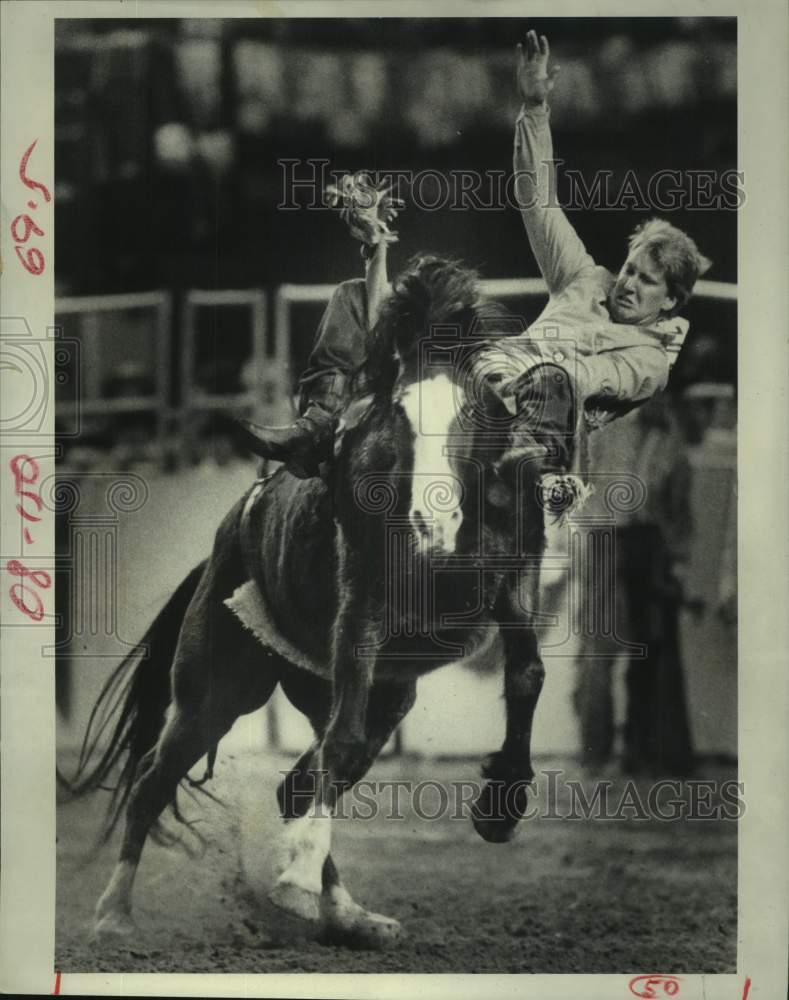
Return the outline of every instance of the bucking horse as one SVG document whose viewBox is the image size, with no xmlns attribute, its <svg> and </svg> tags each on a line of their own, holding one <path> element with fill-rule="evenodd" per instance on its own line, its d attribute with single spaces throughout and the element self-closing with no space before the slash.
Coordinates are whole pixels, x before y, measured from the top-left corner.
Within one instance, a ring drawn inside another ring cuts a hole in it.
<svg viewBox="0 0 789 1000">
<path fill-rule="evenodd" d="M 341 794 L 362 778 L 414 702 L 418 676 L 481 649 L 498 632 L 503 650 L 506 727 L 501 747 L 483 761 L 484 784 L 470 814 L 475 828 L 487 842 L 509 841 L 527 807 L 532 720 L 545 675 L 535 630 L 546 511 L 539 487 L 539 444 L 531 442 L 505 402 L 499 372 L 492 372 L 484 357 L 504 313 L 483 302 L 474 273 L 444 258 L 423 257 L 395 284 L 375 329 L 368 360 L 358 374 L 337 434 L 334 461 L 324 477 L 299 480 L 282 467 L 256 481 L 219 525 L 211 555 L 182 581 L 133 653 L 116 668 L 99 695 L 72 788 L 77 794 L 97 788 L 119 771 L 108 816 L 108 830 L 125 813 L 125 829 L 118 862 L 95 910 L 96 933 L 125 934 L 133 931 L 131 890 L 144 845 L 168 803 L 177 810 L 176 792 L 192 767 L 206 755 L 212 767 L 217 745 L 238 717 L 263 707 L 279 683 L 290 702 L 309 719 L 316 738 L 278 787 L 284 860 L 270 896 L 276 906 L 333 933 L 378 946 L 397 938 L 399 923 L 357 905 L 343 885 L 331 854 L 332 813 Z M 100 739 L 109 714 L 114 730 L 105 746 Z"/>
</svg>

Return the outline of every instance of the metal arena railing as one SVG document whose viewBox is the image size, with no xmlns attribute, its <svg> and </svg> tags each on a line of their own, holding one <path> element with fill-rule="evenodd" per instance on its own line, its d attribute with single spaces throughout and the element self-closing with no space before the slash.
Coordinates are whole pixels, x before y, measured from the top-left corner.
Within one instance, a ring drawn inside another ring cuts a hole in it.
<svg viewBox="0 0 789 1000">
<path fill-rule="evenodd" d="M 292 384 L 294 374 L 291 370 L 292 353 L 291 348 L 291 314 L 293 305 L 306 304 L 320 304 L 328 301 L 336 286 L 331 284 L 283 284 L 276 289 L 274 299 L 275 334 L 278 364 L 288 386 Z M 547 285 L 542 278 L 507 278 L 503 279 L 486 279 L 481 282 L 481 288 L 488 297 L 498 300 L 544 296 L 548 295 Z M 699 281 L 694 288 L 694 298 L 737 302 L 737 284 L 726 282 Z"/>
<path fill-rule="evenodd" d="M 186 291 L 180 316 L 178 372 L 173 373 L 172 295 L 166 291 L 58 298 L 55 304 L 56 324 L 62 327 L 65 336 L 80 340 L 79 407 L 85 418 L 144 412 L 154 415 L 157 438 L 161 440 L 171 427 L 187 433 L 197 413 L 220 412 L 286 416 L 292 407 L 293 367 L 293 310 L 300 305 L 318 305 L 327 302 L 336 286 L 332 284 L 282 284 L 273 294 L 273 330 L 267 326 L 268 298 L 262 289 L 228 290 L 192 290 Z M 198 311 L 208 308 L 218 311 L 228 307 L 248 309 L 250 330 L 229 329 L 224 334 L 221 319 L 215 315 L 211 323 L 224 336 L 247 335 L 249 351 L 242 361 L 243 377 L 239 392 L 210 392 L 197 372 Z M 499 300 L 547 296 L 547 286 L 541 278 L 487 279 L 480 284 L 486 296 Z M 111 365 L 130 360 L 143 367 L 151 392 L 115 396 L 105 391 L 113 373 Z M 699 281 L 693 294 L 696 298 L 737 303 L 737 284 L 725 282 Z M 123 313 L 136 313 L 150 311 L 151 321 L 122 319 Z M 173 403 L 172 388 L 177 383 L 180 397 L 177 407 Z M 128 339 L 130 321 L 139 350 Z M 146 350 L 139 346 L 148 338 Z"/>
<path fill-rule="evenodd" d="M 163 290 L 153 292 L 57 298 L 55 304 L 55 325 L 66 341 L 75 340 L 79 343 L 77 366 L 72 374 L 77 380 L 77 391 L 68 403 L 58 401 L 58 411 L 71 426 L 87 418 L 117 414 L 150 413 L 154 416 L 157 438 L 162 440 L 167 431 L 171 408 L 171 366 L 172 296 Z M 107 384 L 112 374 L 108 359 L 109 352 L 119 353 L 123 360 L 139 362 L 138 354 L 147 355 L 149 363 L 144 370 L 152 388 L 150 392 L 119 396 L 112 396 Z M 124 313 L 133 314 L 136 321 L 130 324 L 139 335 L 136 345 L 112 343 L 107 331 L 119 326 L 119 316 Z M 153 314 L 148 324 L 136 314 L 147 312 Z"/>
</svg>

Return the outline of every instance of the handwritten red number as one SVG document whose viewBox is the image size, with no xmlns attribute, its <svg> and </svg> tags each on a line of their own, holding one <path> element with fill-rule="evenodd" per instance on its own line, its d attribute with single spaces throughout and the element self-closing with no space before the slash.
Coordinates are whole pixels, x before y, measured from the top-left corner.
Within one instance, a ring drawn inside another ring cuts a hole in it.
<svg viewBox="0 0 789 1000">
<path fill-rule="evenodd" d="M 26 587 L 24 582 L 12 585 L 9 592 L 11 599 L 17 608 L 33 620 L 37 622 L 42 620 L 44 616 L 44 607 L 43 602 L 37 591 L 30 587 Z M 30 579 L 39 587 L 46 589 L 51 586 L 51 575 L 43 570 L 31 570 L 16 560 L 10 560 L 7 565 L 7 571 L 13 576 L 19 576 L 22 581 L 26 578 Z M 27 603 L 29 599 L 33 604 Z"/>
<path fill-rule="evenodd" d="M 21 493 L 23 485 L 34 485 L 38 480 L 40 475 L 40 471 L 38 463 L 34 458 L 26 454 L 18 454 L 11 459 L 9 463 L 9 467 L 14 478 L 14 487 L 16 495 Z M 29 467 L 28 474 L 26 474 L 26 467 Z"/>
<path fill-rule="evenodd" d="M 11 575 L 20 578 L 20 582 L 14 584 L 9 591 L 11 599 L 17 608 L 34 621 L 41 621 L 44 616 L 44 605 L 37 591 L 25 583 L 26 579 L 32 582 L 35 586 L 47 590 L 52 582 L 50 574 L 43 570 L 31 570 L 15 559 L 8 562 L 6 568 Z M 24 509 L 25 500 L 32 502 L 37 512 L 42 511 L 43 503 L 39 495 L 24 487 L 32 486 L 38 481 L 40 474 L 38 462 L 29 455 L 20 454 L 13 457 L 8 464 L 13 477 L 15 494 L 23 501 L 16 505 L 17 511 L 26 520 L 36 522 L 42 520 Z M 33 541 L 25 527 L 25 541 Z"/>
<path fill-rule="evenodd" d="M 29 578 L 39 587 L 46 589 L 51 586 L 51 576 L 46 570 L 31 570 L 15 559 L 9 561 L 6 568 L 11 575 L 23 578 Z"/>
<path fill-rule="evenodd" d="M 26 251 L 25 257 L 23 257 L 21 252 L 22 248 L 16 245 L 14 248 L 20 261 L 25 269 L 30 273 L 34 275 L 39 275 L 43 273 L 45 269 L 45 260 L 41 251 L 36 248 L 31 248 Z"/>
<path fill-rule="evenodd" d="M 651 1000 L 658 997 L 657 988 L 661 987 L 664 994 L 668 996 L 674 996 L 678 994 L 680 989 L 680 980 L 674 976 L 658 974 L 648 974 L 635 977 L 629 981 L 629 990 L 635 996 Z"/>
<path fill-rule="evenodd" d="M 14 240 L 21 244 L 27 242 L 32 231 L 39 236 L 44 236 L 44 231 L 38 227 L 31 217 L 27 214 L 20 214 L 11 222 L 11 230 Z M 17 232 L 17 226 L 21 219 L 25 227 L 25 232 L 21 235 Z"/>
<path fill-rule="evenodd" d="M 39 480 L 40 470 L 36 460 L 25 454 L 20 454 L 11 459 L 9 466 L 14 479 L 14 486 L 15 494 L 22 499 L 22 503 L 16 505 L 17 512 L 26 520 L 37 523 L 42 519 L 24 509 L 24 503 L 26 499 L 32 502 L 38 513 L 43 509 L 43 502 L 37 494 L 22 487 L 34 485 Z"/>
<path fill-rule="evenodd" d="M 38 227 L 31 217 L 23 212 L 12 220 L 10 228 L 15 244 L 14 248 L 20 262 L 27 272 L 35 276 L 41 275 L 45 269 L 45 259 L 42 251 L 34 247 L 25 250 L 23 246 L 34 232 L 38 236 L 44 236 L 44 231 Z M 29 189 L 41 192 L 46 202 L 51 201 L 51 195 L 46 185 L 27 176 L 27 166 L 31 155 L 37 143 L 37 138 L 31 144 L 25 152 L 19 165 L 19 175 L 22 182 Z M 29 200 L 28 205 L 31 209 L 37 207 L 35 202 Z M 20 223 L 25 227 L 22 234 L 18 231 Z"/>
<path fill-rule="evenodd" d="M 42 183 L 31 179 L 26 176 L 26 171 L 28 162 L 33 150 L 37 143 L 37 138 L 29 147 L 24 154 L 20 163 L 19 173 L 22 183 L 31 190 L 40 190 L 47 204 L 51 199 L 51 195 L 47 187 Z"/>
<path fill-rule="evenodd" d="M 23 499 L 23 503 L 16 504 L 16 510 L 25 520 L 36 523 L 40 522 L 41 518 L 36 516 L 25 510 L 23 505 L 25 499 L 31 500 L 39 513 L 43 508 L 43 502 L 37 494 L 30 491 L 23 490 L 17 493 Z"/>
<path fill-rule="evenodd" d="M 42 600 L 36 591 L 25 588 L 23 584 L 15 584 L 9 592 L 12 601 L 18 609 L 34 621 L 38 622 L 42 620 L 44 615 L 44 608 Z M 33 599 L 35 603 L 32 607 L 26 603 L 27 599 L 26 595 L 30 595 Z"/>
</svg>

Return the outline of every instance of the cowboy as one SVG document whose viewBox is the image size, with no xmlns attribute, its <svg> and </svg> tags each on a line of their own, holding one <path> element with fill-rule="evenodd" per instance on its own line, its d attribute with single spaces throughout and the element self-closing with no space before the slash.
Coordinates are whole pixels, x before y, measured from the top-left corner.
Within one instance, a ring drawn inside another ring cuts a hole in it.
<svg viewBox="0 0 789 1000">
<path fill-rule="evenodd" d="M 519 45 L 518 86 L 523 105 L 516 122 L 514 164 L 517 199 L 532 249 L 551 296 L 545 310 L 524 333 L 498 339 L 486 354 L 486 368 L 498 371 L 499 389 L 530 442 L 545 441 L 542 489 L 576 496 L 582 488 L 576 477 L 567 476 L 573 461 L 573 444 L 581 422 L 593 429 L 645 402 L 665 386 L 689 326 L 677 313 L 689 298 L 696 280 L 711 265 L 688 236 L 665 221 L 653 219 L 638 228 L 630 238 L 627 258 L 617 276 L 596 264 L 555 200 L 554 163 L 547 102 L 560 68 L 550 68 L 548 39 L 529 31 L 525 50 Z M 269 428 L 246 424 L 250 446 L 261 456 L 286 462 L 295 475 L 317 475 L 321 461 L 330 458 L 335 424 L 346 402 L 350 374 L 364 363 L 368 337 L 386 293 L 385 257 L 388 244 L 397 238 L 388 227 L 402 205 L 368 184 L 364 197 L 346 180 L 344 213 L 354 232 L 369 248 L 366 279 L 339 285 L 322 319 L 308 369 L 301 381 L 301 417 L 287 428 Z"/>
</svg>

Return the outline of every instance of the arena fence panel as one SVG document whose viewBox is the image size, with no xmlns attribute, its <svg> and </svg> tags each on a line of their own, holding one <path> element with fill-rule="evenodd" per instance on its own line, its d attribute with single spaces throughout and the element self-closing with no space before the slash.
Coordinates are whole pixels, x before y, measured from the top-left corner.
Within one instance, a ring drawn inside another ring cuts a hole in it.
<svg viewBox="0 0 789 1000">
<path fill-rule="evenodd" d="M 65 343 L 77 343 L 80 349 L 75 357 L 76 370 L 72 373 L 79 387 L 76 399 L 80 432 L 88 432 L 108 418 L 134 414 L 151 414 L 155 436 L 161 443 L 168 430 L 168 420 L 171 415 L 171 378 L 172 296 L 166 291 L 152 291 L 140 293 L 57 298 L 55 305 L 56 324 Z M 73 399 L 66 400 L 58 395 L 57 417 L 69 424 L 74 420 Z"/>
<path fill-rule="evenodd" d="M 191 289 L 184 296 L 181 324 L 181 358 L 179 368 L 182 427 L 187 436 L 203 416 L 217 412 L 265 418 L 281 409 L 283 377 L 272 354 L 268 336 L 266 294 L 260 289 L 232 290 L 207 290 Z"/>
</svg>

